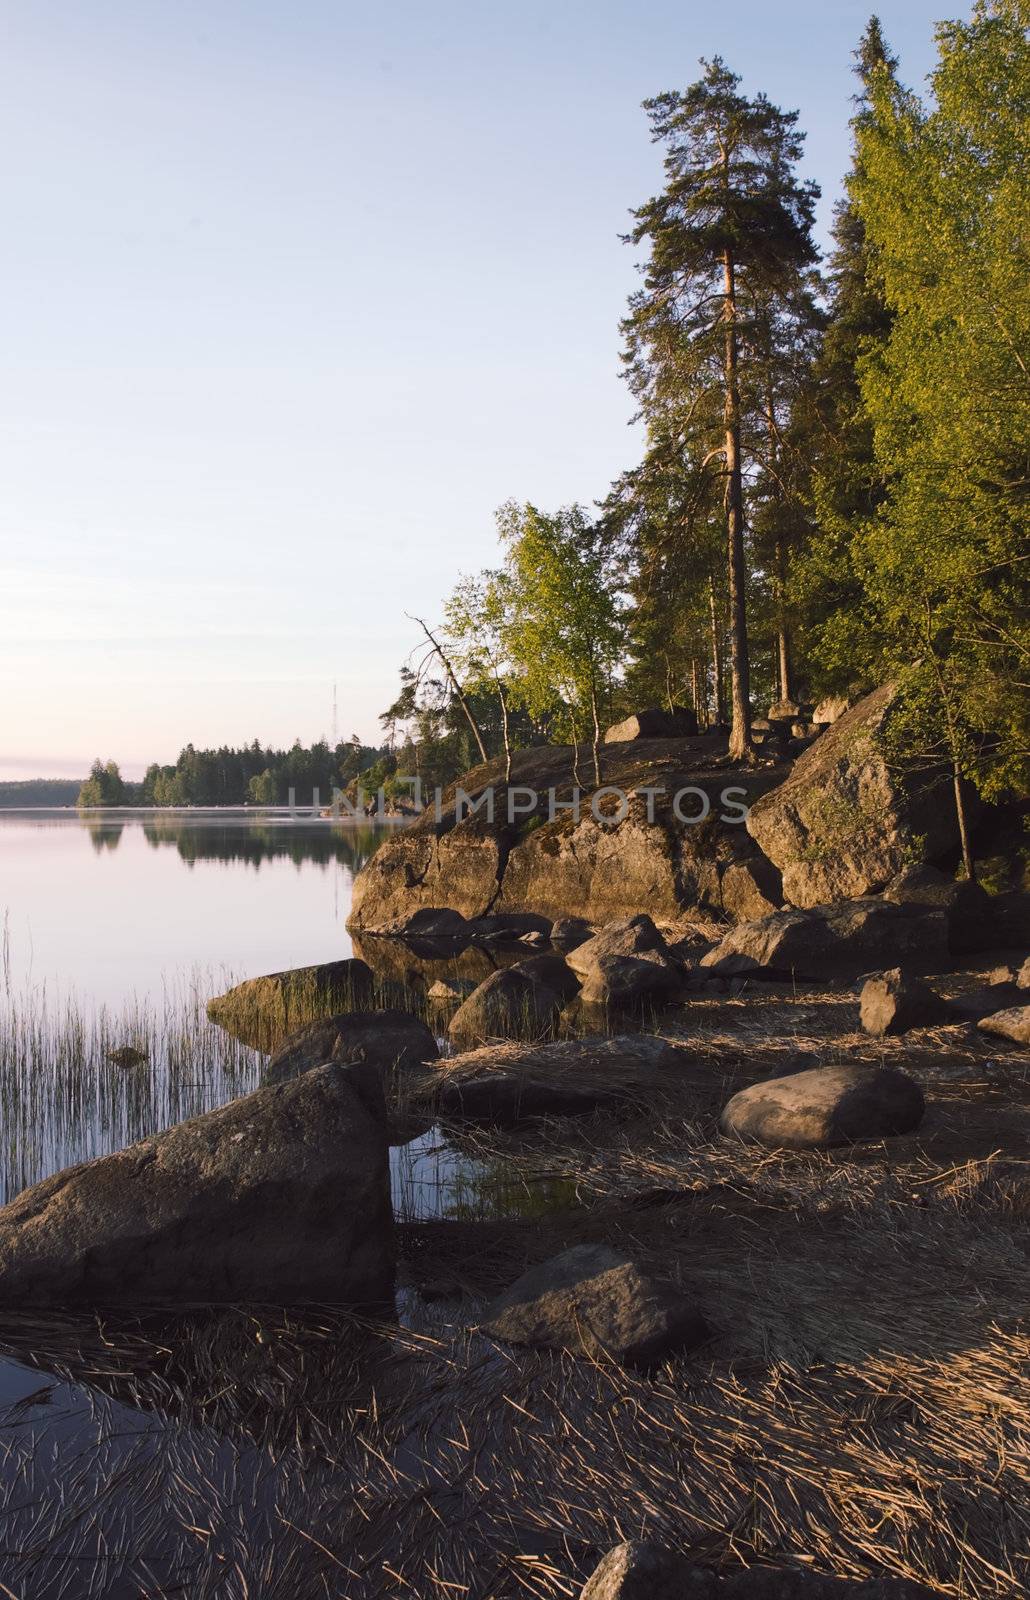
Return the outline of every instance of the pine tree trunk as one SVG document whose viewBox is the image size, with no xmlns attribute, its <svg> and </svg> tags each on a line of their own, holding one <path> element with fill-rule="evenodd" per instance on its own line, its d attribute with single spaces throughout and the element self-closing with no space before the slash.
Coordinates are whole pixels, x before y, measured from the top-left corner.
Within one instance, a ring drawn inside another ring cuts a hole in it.
<svg viewBox="0 0 1030 1600">
<path fill-rule="evenodd" d="M 749 663 L 746 616 L 743 499 L 740 439 L 740 416 L 734 264 L 732 252 L 727 248 L 723 255 L 725 338 L 724 367 L 724 442 L 726 481 L 727 562 L 730 612 L 731 678 L 732 716 L 728 754 L 735 759 L 743 759 L 751 750 Z"/>
<path fill-rule="evenodd" d="M 787 620 L 787 560 L 785 542 L 779 535 L 776 542 L 776 577 L 778 624 L 778 673 L 781 702 L 794 700 L 789 626 Z"/>
<path fill-rule="evenodd" d="M 718 613 L 714 575 L 709 573 L 709 597 L 711 640 L 713 673 L 714 725 L 720 726 L 723 715 L 723 674 Z"/>
</svg>

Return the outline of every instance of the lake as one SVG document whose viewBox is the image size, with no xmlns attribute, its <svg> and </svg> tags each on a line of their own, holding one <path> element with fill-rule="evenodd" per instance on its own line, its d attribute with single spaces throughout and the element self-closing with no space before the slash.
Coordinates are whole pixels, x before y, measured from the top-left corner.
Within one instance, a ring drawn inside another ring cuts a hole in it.
<svg viewBox="0 0 1030 1600">
<path fill-rule="evenodd" d="M 351 826 L 272 813 L 222 812 L 0 812 L 0 920 L 5 940 L 5 986 L 82 994 L 95 1003 L 119 1006 L 134 998 L 158 1000 L 167 987 L 196 972 L 244 976 L 348 956 L 351 946 L 345 927 L 353 879 L 391 825 Z"/>
<path fill-rule="evenodd" d="M 244 977 L 349 956 L 353 948 L 345 927 L 354 877 L 393 825 L 354 826 L 269 812 L 0 812 L 0 1186 L 0 1203 L 63 1167 L 110 1152 L 257 1088 L 264 1058 L 207 1020 L 206 1001 Z M 466 1208 L 476 1165 L 458 1161 L 433 1131 L 391 1150 L 397 1210 L 410 1219 L 439 1214 L 453 1201 Z M 108 1052 L 127 1046 L 144 1050 L 148 1064 L 127 1071 L 108 1060 Z"/>
</svg>

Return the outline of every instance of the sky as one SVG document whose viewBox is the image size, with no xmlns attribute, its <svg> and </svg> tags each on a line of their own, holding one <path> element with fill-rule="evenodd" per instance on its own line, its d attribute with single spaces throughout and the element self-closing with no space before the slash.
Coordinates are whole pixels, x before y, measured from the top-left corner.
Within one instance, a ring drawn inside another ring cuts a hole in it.
<svg viewBox="0 0 1030 1600">
<path fill-rule="evenodd" d="M 821 183 L 820 242 L 849 161 L 850 54 L 867 20 L 869 0 L 740 0 L 726 7 L 686 0 L 216 0 L 10 0 L 0 8 L 4 84 L 0 112 L 5 271 L 0 306 L 0 778 L 82 774 L 97 754 L 139 777 L 147 761 L 173 762 L 182 745 L 308 742 L 331 734 L 335 682 L 339 733 L 373 743 L 418 630 L 405 613 L 435 618 L 457 577 L 495 560 L 493 510 L 510 496 L 546 507 L 596 501 L 640 453 L 629 394 L 620 376 L 618 322 L 637 279 L 627 213 L 660 187 L 660 152 L 650 143 L 641 100 L 696 78 L 698 58 L 721 53 L 749 90 L 799 112 L 808 136 L 803 173 Z M 922 0 L 880 0 L 879 12 L 905 81 L 920 88 L 933 63 L 933 21 L 958 9 Z"/>
</svg>

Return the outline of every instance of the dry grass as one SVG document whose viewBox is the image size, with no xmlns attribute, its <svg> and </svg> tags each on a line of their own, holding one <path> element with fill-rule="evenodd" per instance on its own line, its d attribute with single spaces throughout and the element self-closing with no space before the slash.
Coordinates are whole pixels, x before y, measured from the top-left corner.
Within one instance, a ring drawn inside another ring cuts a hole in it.
<svg viewBox="0 0 1030 1600">
<path fill-rule="evenodd" d="M 571 1597 L 602 1552 L 623 1536 L 662 1537 L 719 1571 L 765 1562 L 858 1578 L 879 1572 L 915 1578 L 940 1595 L 985 1600 L 1027 1592 L 1030 1524 L 1026 1301 L 1028 1052 L 1000 1051 L 969 1029 L 925 1030 L 901 1040 L 874 1041 L 857 1034 L 854 996 L 751 992 L 698 999 L 673 1019 L 682 1062 L 661 1087 L 640 1083 L 619 1108 L 509 1133 L 463 1126 L 449 1141 L 448 1159 L 522 1199 L 512 1207 L 452 1205 L 453 1218 L 402 1226 L 403 1326 L 370 1327 L 333 1311 L 230 1310 L 120 1324 L 7 1318 L 5 1341 L 51 1376 L 41 1392 L 6 1413 L 0 1574 L 19 1599 L 130 1595 L 309 1600 L 511 1600 Z M 647 1376 L 570 1357 L 504 1349 L 474 1331 L 484 1299 L 529 1264 L 584 1238 L 620 1243 L 695 1294 L 715 1332 L 710 1345 Z M 715 1119 L 728 1092 L 758 1077 L 820 1060 L 857 1059 L 907 1063 L 927 1088 L 929 1113 L 919 1134 L 873 1146 L 823 1153 L 768 1152 L 719 1139 Z"/>
</svg>

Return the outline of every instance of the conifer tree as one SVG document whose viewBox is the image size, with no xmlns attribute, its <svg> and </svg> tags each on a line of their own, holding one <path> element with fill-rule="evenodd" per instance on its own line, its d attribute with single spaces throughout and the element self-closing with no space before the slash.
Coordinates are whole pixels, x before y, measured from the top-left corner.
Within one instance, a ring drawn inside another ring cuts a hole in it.
<svg viewBox="0 0 1030 1600">
<path fill-rule="evenodd" d="M 664 143 L 665 189 L 636 211 L 631 242 L 648 244 L 644 288 L 632 297 L 625 324 L 627 375 L 645 420 L 673 437 L 689 469 L 718 477 L 725 518 L 732 708 L 731 753 L 740 758 L 750 750 L 749 662 L 746 605 L 744 454 L 747 421 L 743 407 L 755 404 L 751 373 L 754 356 L 747 337 L 759 305 L 790 293 L 816 257 L 810 237 L 816 186 L 799 181 L 794 171 L 802 146 L 795 113 L 783 113 L 761 94 L 749 100 L 739 92 L 739 79 L 718 58 L 704 65 L 704 77 L 683 92 L 669 92 L 645 103 L 654 141 Z"/>
</svg>

